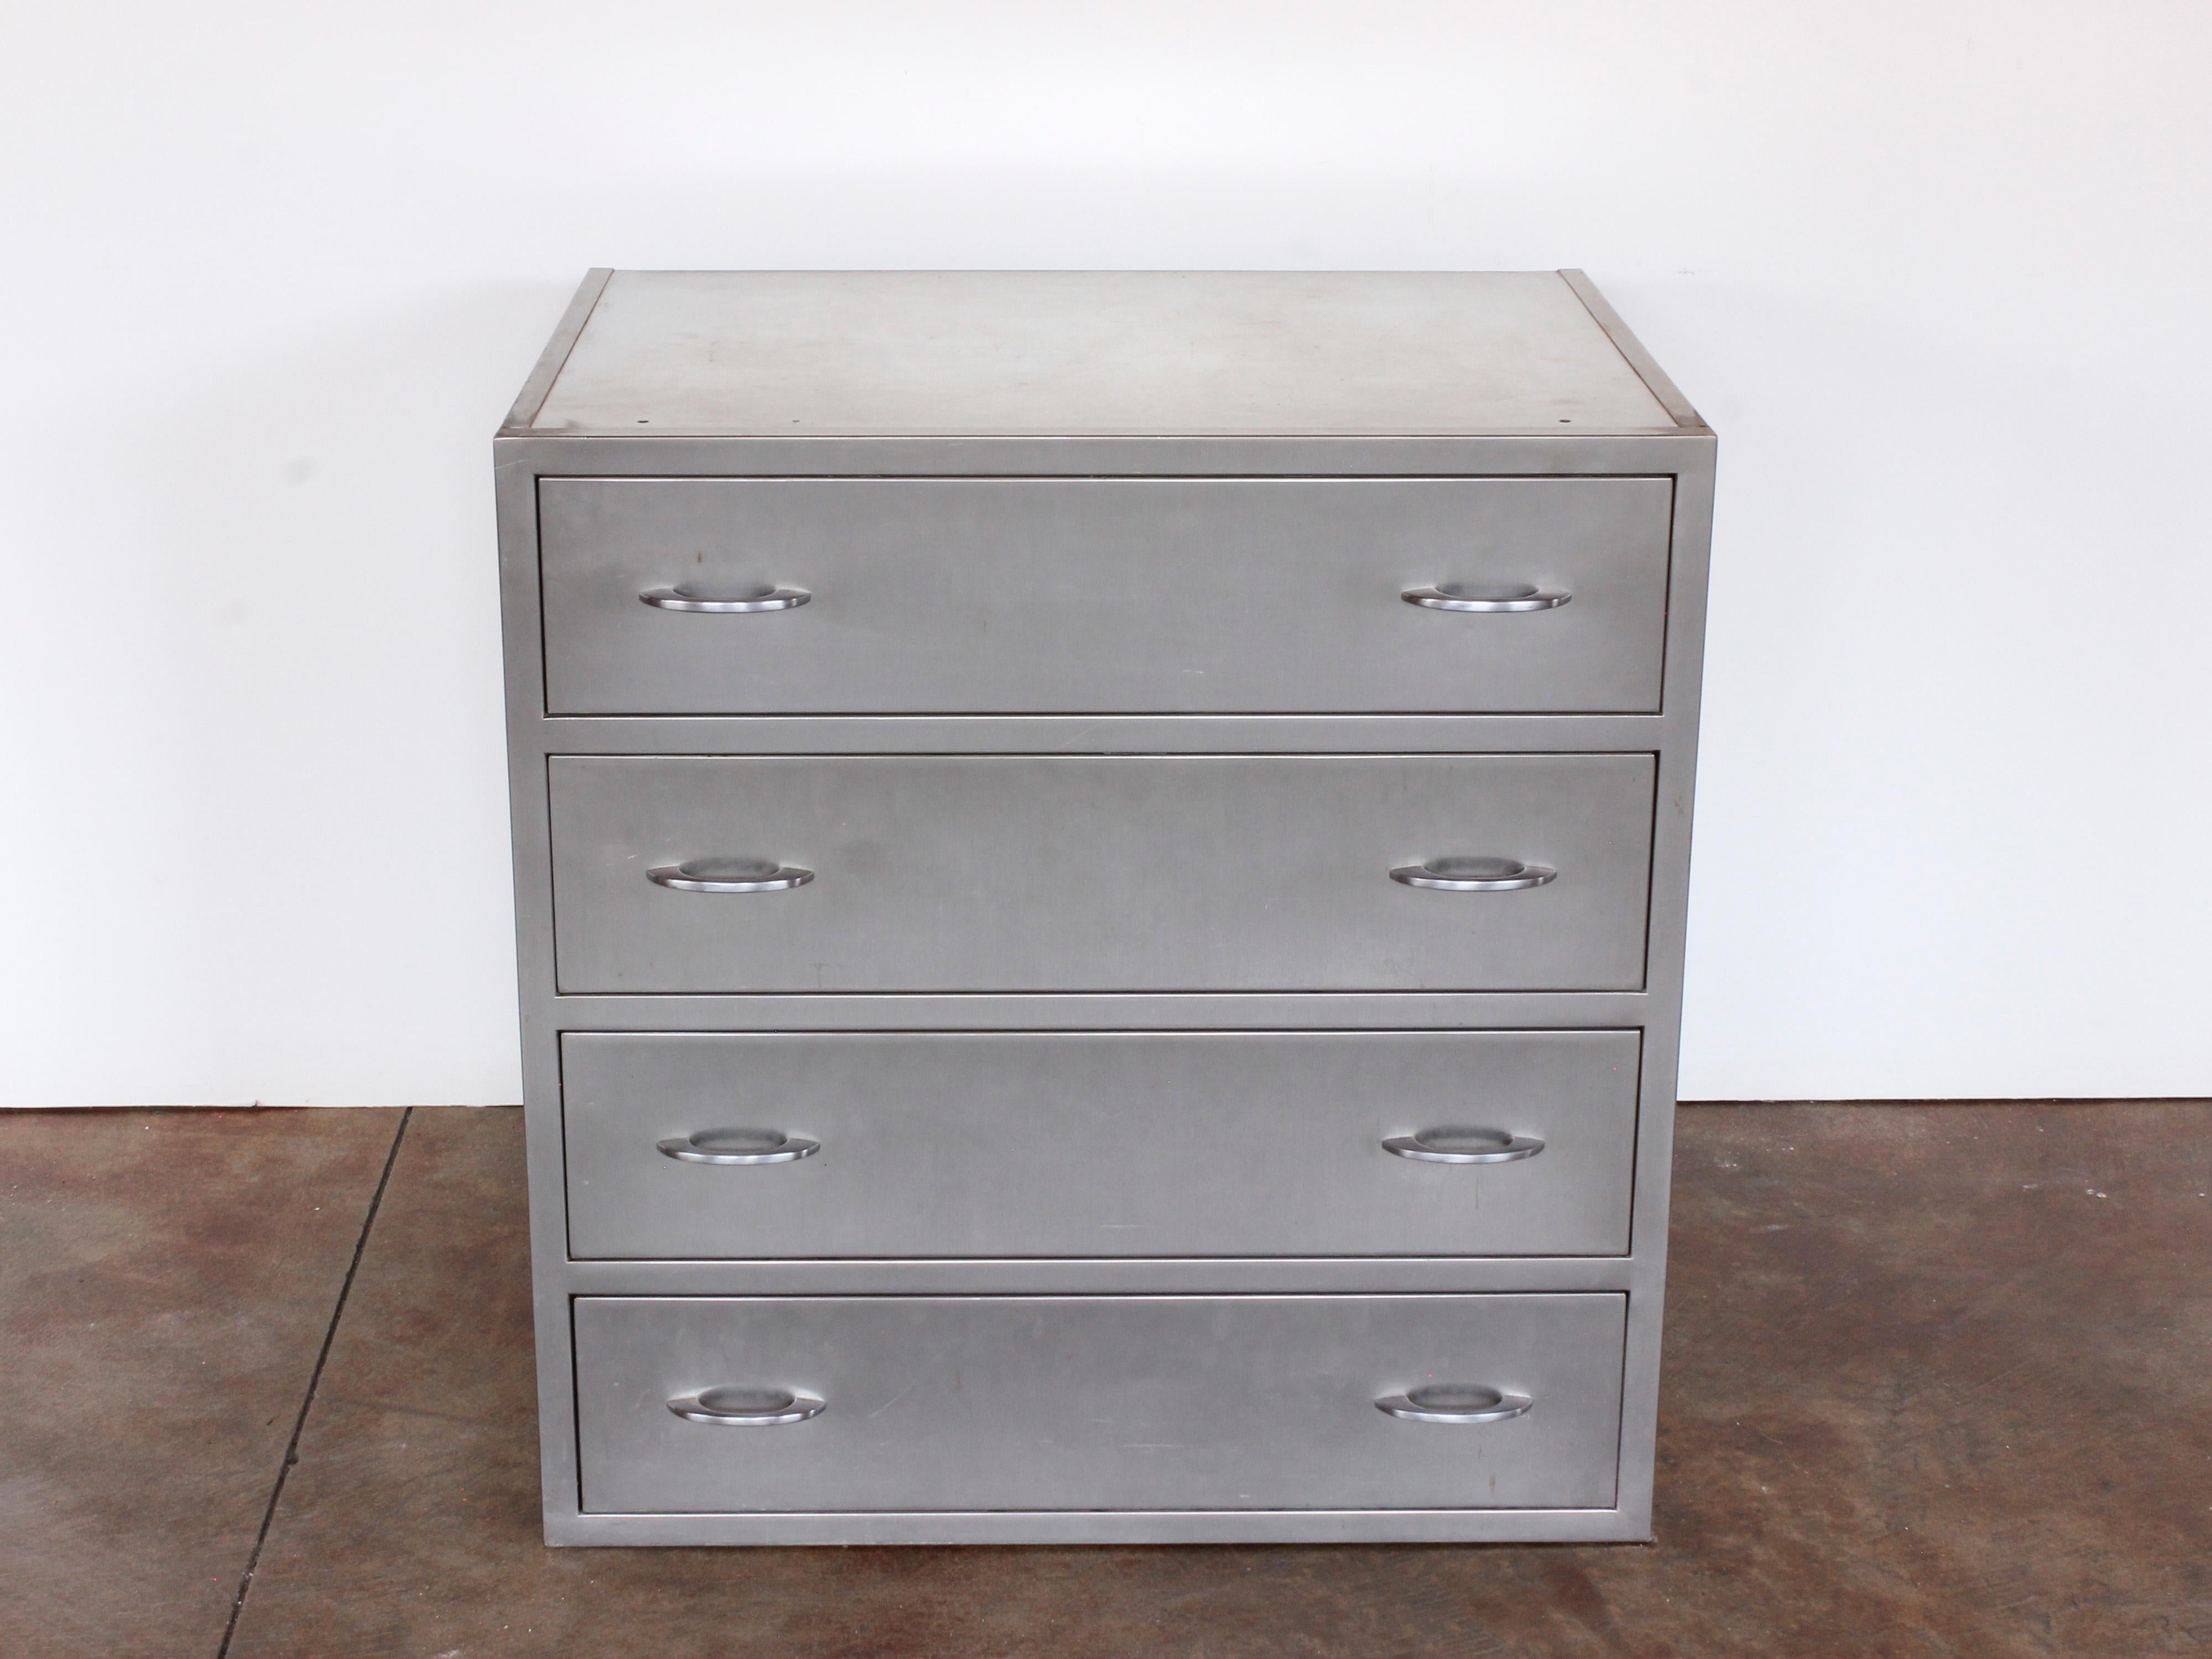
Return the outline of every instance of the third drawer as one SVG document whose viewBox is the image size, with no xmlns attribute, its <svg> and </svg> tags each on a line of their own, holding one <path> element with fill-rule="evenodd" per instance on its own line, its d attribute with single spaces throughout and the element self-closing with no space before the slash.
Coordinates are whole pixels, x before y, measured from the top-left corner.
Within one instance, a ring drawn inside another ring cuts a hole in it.
<svg viewBox="0 0 2212 1659">
<path fill-rule="evenodd" d="M 1635 991 L 1643 986 L 1656 757 L 1647 753 L 1519 755 L 553 757 L 549 775 L 557 977 L 562 993 L 1299 991 Z"/>
<path fill-rule="evenodd" d="M 568 1033 L 562 1047 L 571 1254 L 580 1258 L 1095 1257 L 1620 1255 L 1628 1249 L 1640 1050 L 1636 1031 Z"/>
</svg>

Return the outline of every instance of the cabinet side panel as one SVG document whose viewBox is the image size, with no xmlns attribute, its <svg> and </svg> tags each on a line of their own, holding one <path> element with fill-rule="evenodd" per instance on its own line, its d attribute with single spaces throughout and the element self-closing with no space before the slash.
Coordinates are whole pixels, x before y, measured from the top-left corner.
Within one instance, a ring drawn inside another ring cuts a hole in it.
<svg viewBox="0 0 2212 1659">
<path fill-rule="evenodd" d="M 548 1529 L 576 1514 L 574 1399 L 567 1301 L 563 1155 L 560 1129 L 558 1040 L 554 999 L 551 899 L 538 564 L 537 475 L 509 441 L 495 444 L 520 1006 L 538 1375 L 539 1424 Z"/>
<path fill-rule="evenodd" d="M 1661 746 L 1653 831 L 1653 866 L 1647 983 L 1650 999 L 1644 1051 L 1632 1250 L 1638 1267 L 1638 1288 L 1631 1297 L 1624 1383 L 1620 1513 L 1639 1535 L 1648 1535 L 1652 1504 L 1657 1411 L 1693 805 L 1709 576 L 1715 446 L 1710 436 L 1686 449 L 1676 481 L 1666 680 L 1667 737 Z"/>
</svg>

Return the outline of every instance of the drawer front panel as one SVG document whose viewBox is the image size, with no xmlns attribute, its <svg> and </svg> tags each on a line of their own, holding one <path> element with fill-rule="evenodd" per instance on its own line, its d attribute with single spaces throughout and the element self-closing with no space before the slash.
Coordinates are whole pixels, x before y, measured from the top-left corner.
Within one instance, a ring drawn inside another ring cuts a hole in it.
<svg viewBox="0 0 2212 1659">
<path fill-rule="evenodd" d="M 556 757 L 549 762 L 558 978 L 564 993 L 1329 990 L 1633 990 L 1642 987 L 1656 761 L 1650 755 L 1448 756 L 1328 757 Z M 1511 860 L 1556 876 L 1518 890 L 1443 890 L 1406 884 L 1390 872 L 1470 856 Z M 805 884 L 740 893 L 681 890 L 682 872 L 730 874 L 713 860 L 753 861 L 774 880 Z"/>
<path fill-rule="evenodd" d="M 552 714 L 1340 712 L 1650 712 L 1660 707 L 1672 499 L 1669 478 L 932 480 L 544 479 L 538 486 L 547 705 Z M 1420 607 L 1401 595 L 1449 584 L 1522 586 L 1569 599 L 1552 609 L 1476 612 Z M 705 612 L 641 603 L 644 593 L 732 598 L 753 586 L 808 597 L 769 611 Z"/>
<path fill-rule="evenodd" d="M 568 1034 L 562 1048 L 570 1249 L 579 1258 L 1072 1257 L 1622 1255 L 1627 1249 L 1639 1044 L 1635 1032 L 1376 1033 L 1182 1033 Z M 1493 1163 L 1443 1164 L 1419 1155 L 1428 1146 L 1497 1157 Z M 704 1158 L 807 1150 L 772 1163 L 715 1164 Z M 1494 1130 L 1500 1141 L 1439 1137 L 1445 1128 Z"/>
<path fill-rule="evenodd" d="M 1379 1297 L 664 1298 L 583 1297 L 574 1303 L 583 1508 L 598 1513 L 1119 1510 L 1604 1508 L 1615 1500 L 1626 1297 L 1590 1293 Z M 1443 1382 L 1527 1399 L 1527 1412 L 1503 1421 L 1435 1423 L 1391 1417 L 1374 1402 Z M 756 1412 L 788 1394 L 798 1409 L 824 1407 L 803 1421 L 740 1426 L 684 1420 L 668 1404 L 717 1389 L 753 1390 Z"/>
</svg>

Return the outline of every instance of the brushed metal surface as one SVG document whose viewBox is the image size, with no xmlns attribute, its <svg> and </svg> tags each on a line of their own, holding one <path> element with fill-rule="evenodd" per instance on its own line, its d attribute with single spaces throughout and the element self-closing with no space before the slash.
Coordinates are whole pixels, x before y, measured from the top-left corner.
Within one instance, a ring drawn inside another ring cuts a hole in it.
<svg viewBox="0 0 2212 1659">
<path fill-rule="evenodd" d="M 547 707 L 557 714 L 1651 711 L 1659 708 L 1669 564 L 1670 478 L 1636 477 L 1450 479 L 878 479 L 546 478 L 538 484 Z M 805 606 L 770 614 L 701 614 L 638 602 L 641 593 L 738 593 L 773 589 L 807 592 Z M 1431 609 L 1404 600 L 1437 585 L 1571 591 L 1572 603 L 1546 608 L 1500 600 L 1488 611 Z"/>
<path fill-rule="evenodd" d="M 781 439 L 819 434 L 1366 434 L 1676 430 L 1677 423 L 1565 272 L 612 271 L 531 425 L 535 432 L 746 434 Z"/>
<path fill-rule="evenodd" d="M 1641 984 L 1655 767 L 1650 755 L 1342 757 L 556 757 L 550 762 L 555 917 L 560 985 L 566 992 L 1621 989 Z M 776 859 L 817 872 L 810 885 L 772 895 L 675 892 L 647 878 L 648 870 L 702 858 Z M 1417 890 L 1390 879 L 1392 869 L 1434 858 L 1496 854 L 1555 867 L 1557 879 L 1528 890 L 1466 893 Z"/>
<path fill-rule="evenodd" d="M 1626 1297 L 1589 1294 L 1449 1297 L 592 1298 L 574 1304 L 582 1510 L 600 1513 L 1346 1508 L 1421 1510 L 1608 1506 L 1615 1494 Z M 824 1402 L 810 1419 L 753 1432 L 684 1421 L 668 1404 L 713 1388 L 786 1392 Z M 1376 1401 L 1438 1385 L 1529 1397 L 1531 1408 L 1506 1422 L 1405 1421 L 1376 1408 Z"/>
<path fill-rule="evenodd" d="M 1627 1249 L 1639 1046 L 1636 1032 L 1315 1032 L 568 1034 L 562 1045 L 570 1250 L 578 1258 L 1093 1257 L 1620 1255 Z M 771 1164 L 678 1161 L 696 1138 L 714 1129 L 799 1138 L 817 1152 Z M 1446 1131 L 1480 1128 L 1541 1145 L 1540 1157 L 1487 1149 L 1412 1157 L 1385 1146 L 1395 1137 L 1456 1145 Z"/>
</svg>

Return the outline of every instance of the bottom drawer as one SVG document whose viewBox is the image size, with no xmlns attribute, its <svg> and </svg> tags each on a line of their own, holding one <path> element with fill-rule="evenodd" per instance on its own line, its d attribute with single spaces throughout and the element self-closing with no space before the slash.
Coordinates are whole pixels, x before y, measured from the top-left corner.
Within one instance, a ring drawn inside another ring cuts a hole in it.
<svg viewBox="0 0 2212 1659">
<path fill-rule="evenodd" d="M 1614 1502 L 1626 1297 L 1615 1293 L 1376 1296 L 852 1297 L 580 1297 L 574 1303 L 582 1508 L 587 1513 L 1345 1509 L 1609 1508 Z"/>
</svg>

